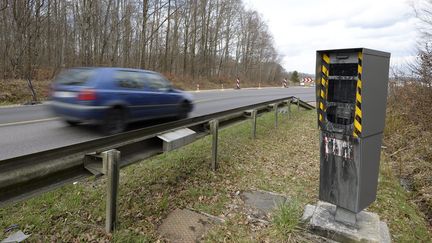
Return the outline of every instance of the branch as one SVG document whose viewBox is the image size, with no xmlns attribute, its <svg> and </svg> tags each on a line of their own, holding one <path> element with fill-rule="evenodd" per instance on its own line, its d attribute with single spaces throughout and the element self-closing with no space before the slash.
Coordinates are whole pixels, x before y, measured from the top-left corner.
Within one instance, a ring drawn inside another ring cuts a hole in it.
<svg viewBox="0 0 432 243">
<path fill-rule="evenodd" d="M 8 0 L 7 2 L 6 0 L 5 5 L 4 7 L 0 7 L 0 12 L 4 10 L 8 7 Z"/>
<path fill-rule="evenodd" d="M 167 20 L 169 20 L 172 15 L 178 11 L 181 7 L 177 7 L 174 11 L 167 16 L 168 17 L 164 19 L 158 27 L 157 25 L 157 27 L 145 41 L 145 44 L 149 43 L 148 42 L 153 36 L 157 31 L 158 33 L 158 31 Z"/>
</svg>

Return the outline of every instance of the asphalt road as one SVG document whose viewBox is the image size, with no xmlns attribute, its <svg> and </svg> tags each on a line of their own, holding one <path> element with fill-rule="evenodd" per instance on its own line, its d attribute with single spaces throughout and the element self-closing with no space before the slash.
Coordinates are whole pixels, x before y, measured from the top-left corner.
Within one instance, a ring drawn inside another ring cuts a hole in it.
<svg viewBox="0 0 432 243">
<path fill-rule="evenodd" d="M 71 127 L 67 125 L 49 111 L 49 107 L 45 104 L 42 105 L 24 106 L 0 107 L 0 160 L 11 158 L 23 155 L 42 151 L 88 141 L 103 136 L 92 126 L 83 126 Z M 272 88 L 254 89 L 205 91 L 197 92 L 192 92 L 195 98 L 195 108 L 189 116 L 193 117 L 199 116 L 247 105 L 290 96 L 295 96 L 305 101 L 315 101 L 314 88 L 293 87 L 291 88 Z M 147 125 L 145 123 L 132 126 L 132 129 L 138 128 Z"/>
</svg>

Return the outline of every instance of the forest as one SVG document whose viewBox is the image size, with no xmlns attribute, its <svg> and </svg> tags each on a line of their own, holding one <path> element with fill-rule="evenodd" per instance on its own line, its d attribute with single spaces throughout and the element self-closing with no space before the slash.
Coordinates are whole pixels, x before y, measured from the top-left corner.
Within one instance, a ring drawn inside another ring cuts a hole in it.
<svg viewBox="0 0 432 243">
<path fill-rule="evenodd" d="M 241 0 L 52 0 L 1 0 L 0 6 L 0 80 L 22 79 L 29 80 L 48 80 L 64 68 L 79 66 L 109 66 L 139 68 L 158 71 L 173 79 L 193 81 L 199 79 L 217 83 L 226 80 L 234 80 L 238 77 L 253 82 L 278 82 L 287 74 L 280 64 L 281 57 L 276 50 L 272 36 L 266 23 L 257 11 L 247 9 Z"/>
</svg>

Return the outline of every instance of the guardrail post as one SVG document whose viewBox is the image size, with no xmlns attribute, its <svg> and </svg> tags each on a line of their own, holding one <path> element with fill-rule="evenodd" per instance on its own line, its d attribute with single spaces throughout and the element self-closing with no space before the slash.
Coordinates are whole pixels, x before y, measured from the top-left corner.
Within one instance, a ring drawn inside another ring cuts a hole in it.
<svg viewBox="0 0 432 243">
<path fill-rule="evenodd" d="M 218 167 L 218 159 L 217 155 L 218 149 L 218 133 L 219 121 L 217 120 L 213 120 L 209 122 L 210 127 L 210 131 L 212 135 L 212 156 L 211 169 L 214 171 L 216 171 Z"/>
<path fill-rule="evenodd" d="M 256 135 L 257 119 L 257 110 L 252 110 L 251 116 L 252 118 L 252 138 L 255 139 L 256 139 Z"/>
<path fill-rule="evenodd" d="M 288 117 L 291 118 L 291 107 L 292 99 L 288 100 L 287 104 L 288 108 Z"/>
<path fill-rule="evenodd" d="M 107 233 L 110 233 L 115 230 L 117 222 L 117 200 L 119 180 L 119 169 L 120 155 L 120 151 L 114 149 L 107 151 L 101 153 L 106 170 L 105 174 L 107 175 L 108 179 L 107 183 L 106 214 L 106 226 L 105 228 Z"/>
<path fill-rule="evenodd" d="M 278 125 L 278 109 L 279 103 L 275 103 L 274 105 L 275 119 L 275 126 L 277 129 Z"/>
<path fill-rule="evenodd" d="M 301 99 L 297 98 L 297 109 L 299 112 L 300 108 L 300 100 Z"/>
</svg>

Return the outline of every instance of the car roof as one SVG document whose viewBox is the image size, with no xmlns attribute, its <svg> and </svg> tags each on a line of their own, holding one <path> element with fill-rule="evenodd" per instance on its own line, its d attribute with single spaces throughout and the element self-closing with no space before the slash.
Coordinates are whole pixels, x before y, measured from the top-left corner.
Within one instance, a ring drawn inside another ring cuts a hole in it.
<svg viewBox="0 0 432 243">
<path fill-rule="evenodd" d="M 124 71 L 141 72 L 152 73 L 159 74 L 159 73 L 154 71 L 141 69 L 134 68 L 130 68 L 112 67 L 72 67 L 68 69 L 91 69 L 101 71 Z"/>
</svg>

